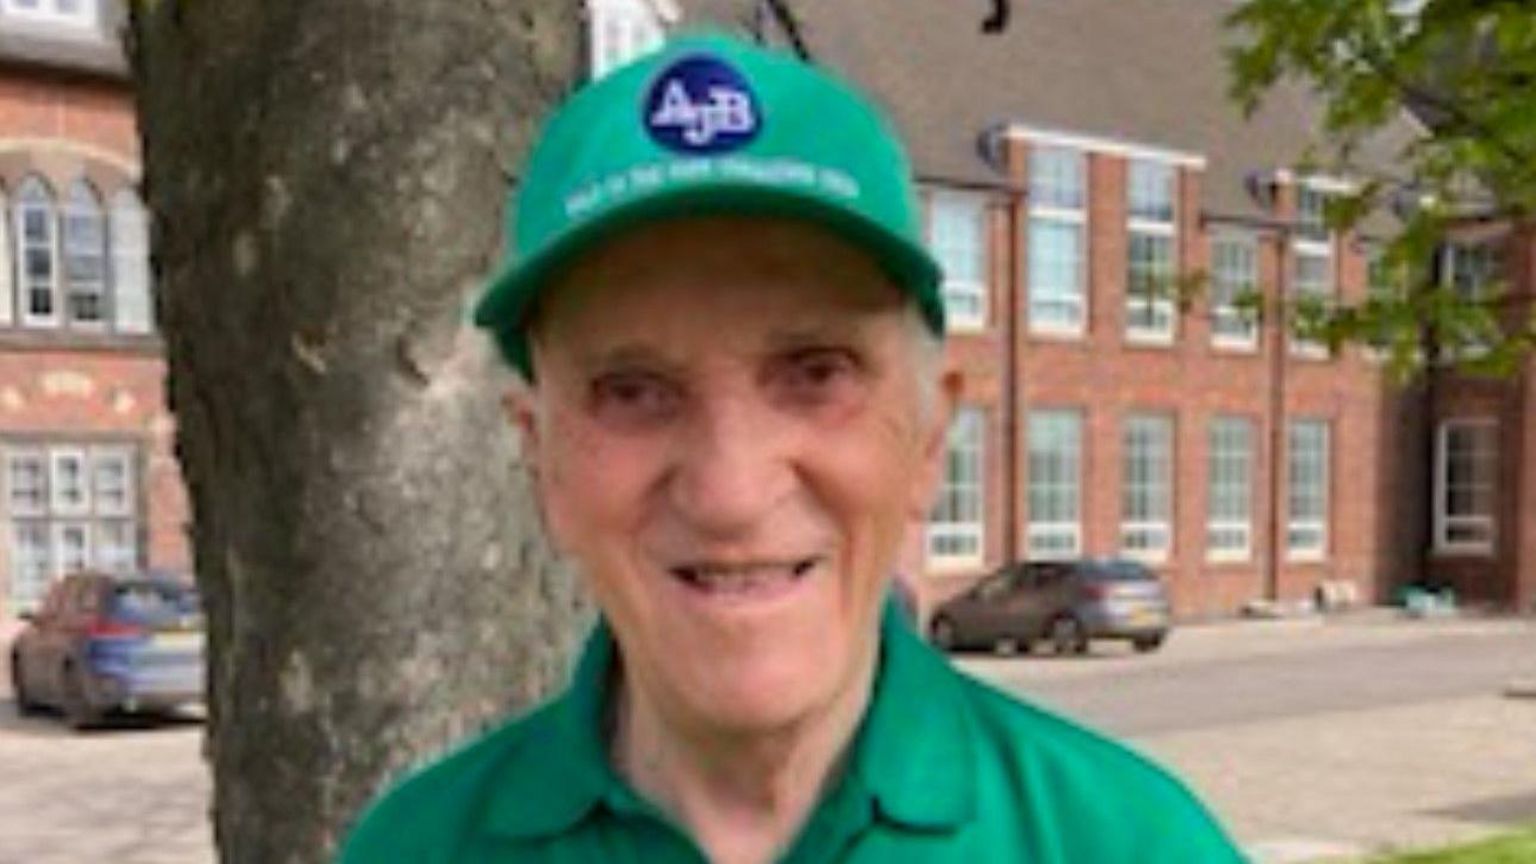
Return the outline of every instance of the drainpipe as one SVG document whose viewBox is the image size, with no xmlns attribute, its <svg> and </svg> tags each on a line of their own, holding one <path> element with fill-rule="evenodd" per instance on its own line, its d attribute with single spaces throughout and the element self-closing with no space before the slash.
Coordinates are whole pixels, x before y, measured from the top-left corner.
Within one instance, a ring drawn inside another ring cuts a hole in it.
<svg viewBox="0 0 1536 864">
<path fill-rule="evenodd" d="M 1282 493 L 1286 429 L 1285 395 L 1286 391 L 1286 363 L 1289 349 L 1287 303 L 1289 289 L 1292 233 L 1289 224 L 1278 225 L 1279 258 L 1273 307 L 1274 332 L 1269 381 L 1269 518 L 1264 593 L 1267 600 L 1278 603 L 1280 596 L 1280 580 L 1285 530 L 1285 502 Z"/>
</svg>

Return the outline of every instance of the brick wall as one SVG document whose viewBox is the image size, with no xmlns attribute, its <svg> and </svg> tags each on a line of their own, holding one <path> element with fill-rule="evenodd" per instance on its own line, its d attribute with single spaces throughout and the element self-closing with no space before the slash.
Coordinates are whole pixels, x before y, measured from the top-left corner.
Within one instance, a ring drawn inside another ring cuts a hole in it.
<svg viewBox="0 0 1536 864">
<path fill-rule="evenodd" d="M 1030 334 L 1022 319 L 1027 289 L 1027 219 L 1021 217 L 1016 235 L 999 234 L 993 257 L 992 327 L 984 337 L 954 338 L 950 356 L 967 377 L 968 396 L 991 407 L 988 440 L 987 567 L 1023 554 L 1026 524 L 1024 419 L 1032 408 L 1071 407 L 1083 413 L 1081 488 L 1083 553 L 1109 556 L 1119 552 L 1123 421 L 1130 412 L 1158 412 L 1173 420 L 1172 547 L 1160 570 L 1181 618 L 1229 615 L 1268 592 L 1272 507 L 1281 507 L 1280 541 L 1284 543 L 1285 460 L 1272 461 L 1272 394 L 1280 376 L 1284 417 L 1327 420 L 1330 430 L 1327 552 L 1315 563 L 1294 562 L 1279 554 L 1278 598 L 1307 599 L 1323 579 L 1348 579 L 1366 600 L 1383 598 L 1403 565 L 1390 497 L 1400 492 L 1401 456 L 1390 433 L 1410 400 L 1391 387 L 1378 363 L 1348 346 L 1338 356 L 1315 360 L 1288 356 L 1276 371 L 1277 325 L 1273 315 L 1265 320 L 1258 349 L 1247 353 L 1212 346 L 1207 300 L 1197 295 L 1178 319 L 1176 340 L 1169 346 L 1129 345 L 1124 337 L 1128 240 L 1126 202 L 1127 160 L 1110 152 L 1089 155 L 1087 217 L 1088 327 L 1081 339 Z M 1246 417 L 1254 423 L 1252 557 L 1243 563 L 1208 562 L 1205 548 L 1209 421 L 1217 415 Z M 1211 230 L 1200 207 L 1203 170 L 1184 166 L 1177 175 L 1177 259 L 1181 273 L 1209 268 Z M 1294 197 L 1282 186 L 1276 195 L 1275 224 L 1259 229 L 1259 277 L 1271 306 L 1290 251 L 1282 225 L 1290 217 Z M 1336 283 L 1347 301 L 1364 295 L 1366 262 L 1356 245 L 1344 239 L 1333 244 Z M 975 579 L 974 569 L 966 574 L 929 573 L 924 598 L 947 596 Z M 1025 185 L 1028 144 L 1016 144 L 1008 157 L 1013 183 Z M 1001 472 L 993 447 L 1012 448 L 1011 471 Z M 1006 393 L 1017 394 L 1014 423 L 1008 423 Z M 1012 497 L 1013 524 L 1007 524 L 1000 502 Z M 1015 362 L 1007 363 L 1010 339 Z"/>
<path fill-rule="evenodd" d="M 187 497 L 173 452 L 174 424 L 164 401 L 165 368 L 158 339 L 20 328 L 14 320 L 0 321 L 0 446 L 55 442 L 108 442 L 136 444 L 138 454 L 138 511 L 142 517 L 142 554 L 148 566 L 185 571 L 189 569 Z M 104 193 L 137 177 L 139 158 L 132 97 L 127 84 L 12 66 L 0 74 L 0 180 L 11 184 L 24 173 L 39 172 L 57 189 L 76 178 L 88 178 Z M 0 534 L 0 617 L 6 615 L 12 541 L 8 529 Z M 0 290 L 15 292 L 15 273 L 0 271 Z"/>
</svg>

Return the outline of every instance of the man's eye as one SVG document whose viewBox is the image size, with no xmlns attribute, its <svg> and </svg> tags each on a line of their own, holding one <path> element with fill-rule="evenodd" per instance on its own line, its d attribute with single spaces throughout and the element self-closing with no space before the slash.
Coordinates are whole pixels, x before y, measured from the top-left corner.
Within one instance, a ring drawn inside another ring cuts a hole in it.
<svg viewBox="0 0 1536 864">
<path fill-rule="evenodd" d="M 598 377 L 591 384 L 591 401 L 594 412 L 601 421 L 630 426 L 655 423 L 668 418 L 677 410 L 681 400 L 677 388 L 663 378 L 647 373 L 615 373 Z"/>
<path fill-rule="evenodd" d="M 819 405 L 844 400 L 856 394 L 860 378 L 861 367 L 854 356 L 845 350 L 816 348 L 794 352 L 783 359 L 775 371 L 775 387 L 780 396 L 794 403 Z"/>
</svg>

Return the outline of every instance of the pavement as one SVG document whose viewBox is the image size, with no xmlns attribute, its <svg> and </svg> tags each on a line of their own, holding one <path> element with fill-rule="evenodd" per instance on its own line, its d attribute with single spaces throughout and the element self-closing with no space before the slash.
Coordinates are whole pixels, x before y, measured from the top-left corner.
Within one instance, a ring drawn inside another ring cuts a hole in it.
<svg viewBox="0 0 1536 864">
<path fill-rule="evenodd" d="M 1203 797 L 1258 863 L 1353 861 L 1369 855 L 1475 840 L 1536 819 L 1536 699 L 1511 698 L 1512 684 L 1536 676 L 1536 621 L 1515 619 L 1406 620 L 1387 610 L 1343 617 L 1181 627 L 1162 652 L 1147 657 L 1107 647 L 1088 660 L 1036 658 L 966 658 L 959 663 L 972 672 L 1117 735 L 1175 770 Z"/>
<path fill-rule="evenodd" d="M 1520 682 L 1536 680 L 1536 621 L 1515 619 L 1406 620 L 1386 611 L 1341 618 L 1228 622 L 1179 628 L 1161 651 L 1141 656 L 1119 646 L 1099 648 L 1088 658 L 967 656 L 956 661 L 969 671 L 1105 729 L 1173 768 L 1202 796 L 1259 864 L 1354 860 L 1363 855 L 1475 839 L 1536 819 L 1536 698 L 1511 698 Z M 53 718 L 17 718 L 0 667 L 0 864 L 214 864 L 207 810 L 211 786 L 201 758 L 202 728 L 195 720 L 128 725 L 77 736 Z"/>
</svg>

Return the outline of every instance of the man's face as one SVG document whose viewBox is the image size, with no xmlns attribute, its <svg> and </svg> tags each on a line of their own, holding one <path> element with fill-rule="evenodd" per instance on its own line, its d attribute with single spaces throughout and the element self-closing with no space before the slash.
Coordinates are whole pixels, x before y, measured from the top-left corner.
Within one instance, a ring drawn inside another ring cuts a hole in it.
<svg viewBox="0 0 1536 864">
<path fill-rule="evenodd" d="M 621 647 L 626 678 L 674 723 L 743 732 L 784 727 L 850 694 L 873 658 L 880 600 L 907 520 L 924 514 L 942 451 L 943 411 L 924 408 L 916 345 L 902 295 L 866 253 L 813 226 L 769 219 L 716 217 L 671 221 L 639 229 L 593 251 L 549 292 L 534 333 L 538 385 L 523 410 L 548 527 L 562 550 L 580 563 Z"/>
</svg>

